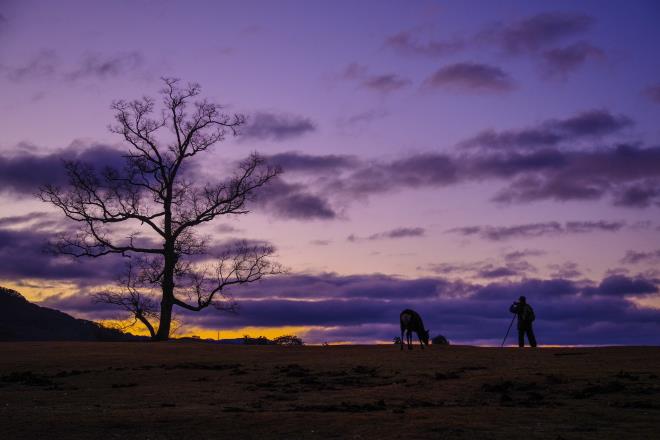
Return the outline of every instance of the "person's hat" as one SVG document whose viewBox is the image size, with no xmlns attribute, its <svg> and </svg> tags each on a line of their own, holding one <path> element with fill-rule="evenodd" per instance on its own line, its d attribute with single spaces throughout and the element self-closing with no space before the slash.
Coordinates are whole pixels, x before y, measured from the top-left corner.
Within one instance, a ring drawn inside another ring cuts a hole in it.
<svg viewBox="0 0 660 440">
<path fill-rule="evenodd" d="M 522 302 L 526 302 L 526 297 L 524 296 L 520 296 L 519 301 Z"/>
</svg>

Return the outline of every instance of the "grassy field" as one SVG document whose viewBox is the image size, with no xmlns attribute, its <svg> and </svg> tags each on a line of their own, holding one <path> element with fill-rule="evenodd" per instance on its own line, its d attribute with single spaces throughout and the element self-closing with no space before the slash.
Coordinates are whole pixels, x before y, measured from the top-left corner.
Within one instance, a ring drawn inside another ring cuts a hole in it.
<svg viewBox="0 0 660 440">
<path fill-rule="evenodd" d="M 200 343 L 0 343 L 0 437 L 4 439 L 203 439 L 330 438 L 345 439 L 418 438 L 475 439 L 660 439 L 660 348 L 621 347 L 617 348 L 500 349 L 465 347 L 442 347 L 400 352 L 396 346 L 271 347 L 267 346 L 222 346 Z"/>
</svg>

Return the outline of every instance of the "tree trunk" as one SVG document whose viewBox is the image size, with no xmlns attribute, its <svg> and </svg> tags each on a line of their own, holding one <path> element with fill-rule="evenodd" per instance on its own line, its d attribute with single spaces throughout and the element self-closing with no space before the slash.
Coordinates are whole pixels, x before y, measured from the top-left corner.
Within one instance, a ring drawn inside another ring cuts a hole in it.
<svg viewBox="0 0 660 440">
<path fill-rule="evenodd" d="M 162 284 L 162 294 L 160 316 L 159 328 L 154 340 L 161 341 L 168 341 L 171 327 L 172 311 L 174 300 L 174 275 L 176 260 L 174 245 L 174 241 L 172 237 L 171 204 L 172 197 L 171 180 L 168 185 L 164 202 L 164 230 L 165 234 L 164 253 L 164 262 Z"/>
<path fill-rule="evenodd" d="M 162 295 L 159 326 L 158 331 L 154 339 L 160 341 L 168 340 L 171 328 L 172 311 L 174 303 L 174 274 L 176 261 L 174 247 L 173 243 L 168 241 L 165 245 L 164 266 L 162 285 Z"/>
<path fill-rule="evenodd" d="M 153 339 L 157 341 L 164 341 L 169 339 L 169 335 L 170 331 L 172 314 L 173 303 L 171 299 L 163 291 L 163 298 L 161 302 L 160 318 L 158 330 L 154 338 Z"/>
</svg>

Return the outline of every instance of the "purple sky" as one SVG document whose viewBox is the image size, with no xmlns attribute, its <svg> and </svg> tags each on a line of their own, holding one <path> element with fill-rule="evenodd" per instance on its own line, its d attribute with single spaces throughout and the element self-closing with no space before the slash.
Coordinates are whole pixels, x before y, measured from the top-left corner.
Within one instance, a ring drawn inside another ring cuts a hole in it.
<svg viewBox="0 0 660 440">
<path fill-rule="evenodd" d="M 97 164 L 117 163 L 121 141 L 106 129 L 112 119 L 111 100 L 157 94 L 163 75 L 201 83 L 204 95 L 250 117 L 241 137 L 222 142 L 198 167 L 203 180 L 223 175 L 229 163 L 256 150 L 284 168 L 283 178 L 267 189 L 251 215 L 220 221 L 206 231 L 218 245 L 239 237 L 271 242 L 290 274 L 233 292 L 242 309 L 237 316 L 210 311 L 183 317 L 186 332 L 232 335 L 247 331 L 272 335 L 291 329 L 310 342 L 385 342 L 398 334 L 398 312 L 406 306 L 420 311 L 430 331 L 458 343 L 498 344 L 509 322 L 508 304 L 523 293 L 536 310 L 538 341 L 547 344 L 660 344 L 660 216 L 660 57 L 660 7 L 656 1 L 559 1 L 547 2 L 505 1 L 331 2 L 275 1 L 218 2 L 116 1 L 109 2 L 0 0 L 0 283 L 24 292 L 29 298 L 84 318 L 109 319 L 117 312 L 91 303 L 90 292 L 114 279 L 122 261 L 72 261 L 43 254 L 42 247 L 55 230 L 66 226 L 61 216 L 33 196 L 40 183 L 63 182 L 61 158 L 76 158 Z"/>
</svg>

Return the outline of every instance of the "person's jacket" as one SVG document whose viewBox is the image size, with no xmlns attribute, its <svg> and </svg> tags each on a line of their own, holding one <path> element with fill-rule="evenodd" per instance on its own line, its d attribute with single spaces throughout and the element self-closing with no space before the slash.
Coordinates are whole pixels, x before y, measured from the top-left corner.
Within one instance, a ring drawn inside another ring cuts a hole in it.
<svg viewBox="0 0 660 440">
<path fill-rule="evenodd" d="M 529 304 L 525 303 L 513 303 L 510 308 L 510 312 L 517 314 L 518 318 L 518 326 L 526 326 L 531 324 L 535 320 L 535 316 L 534 312 L 532 308 Z"/>
</svg>

